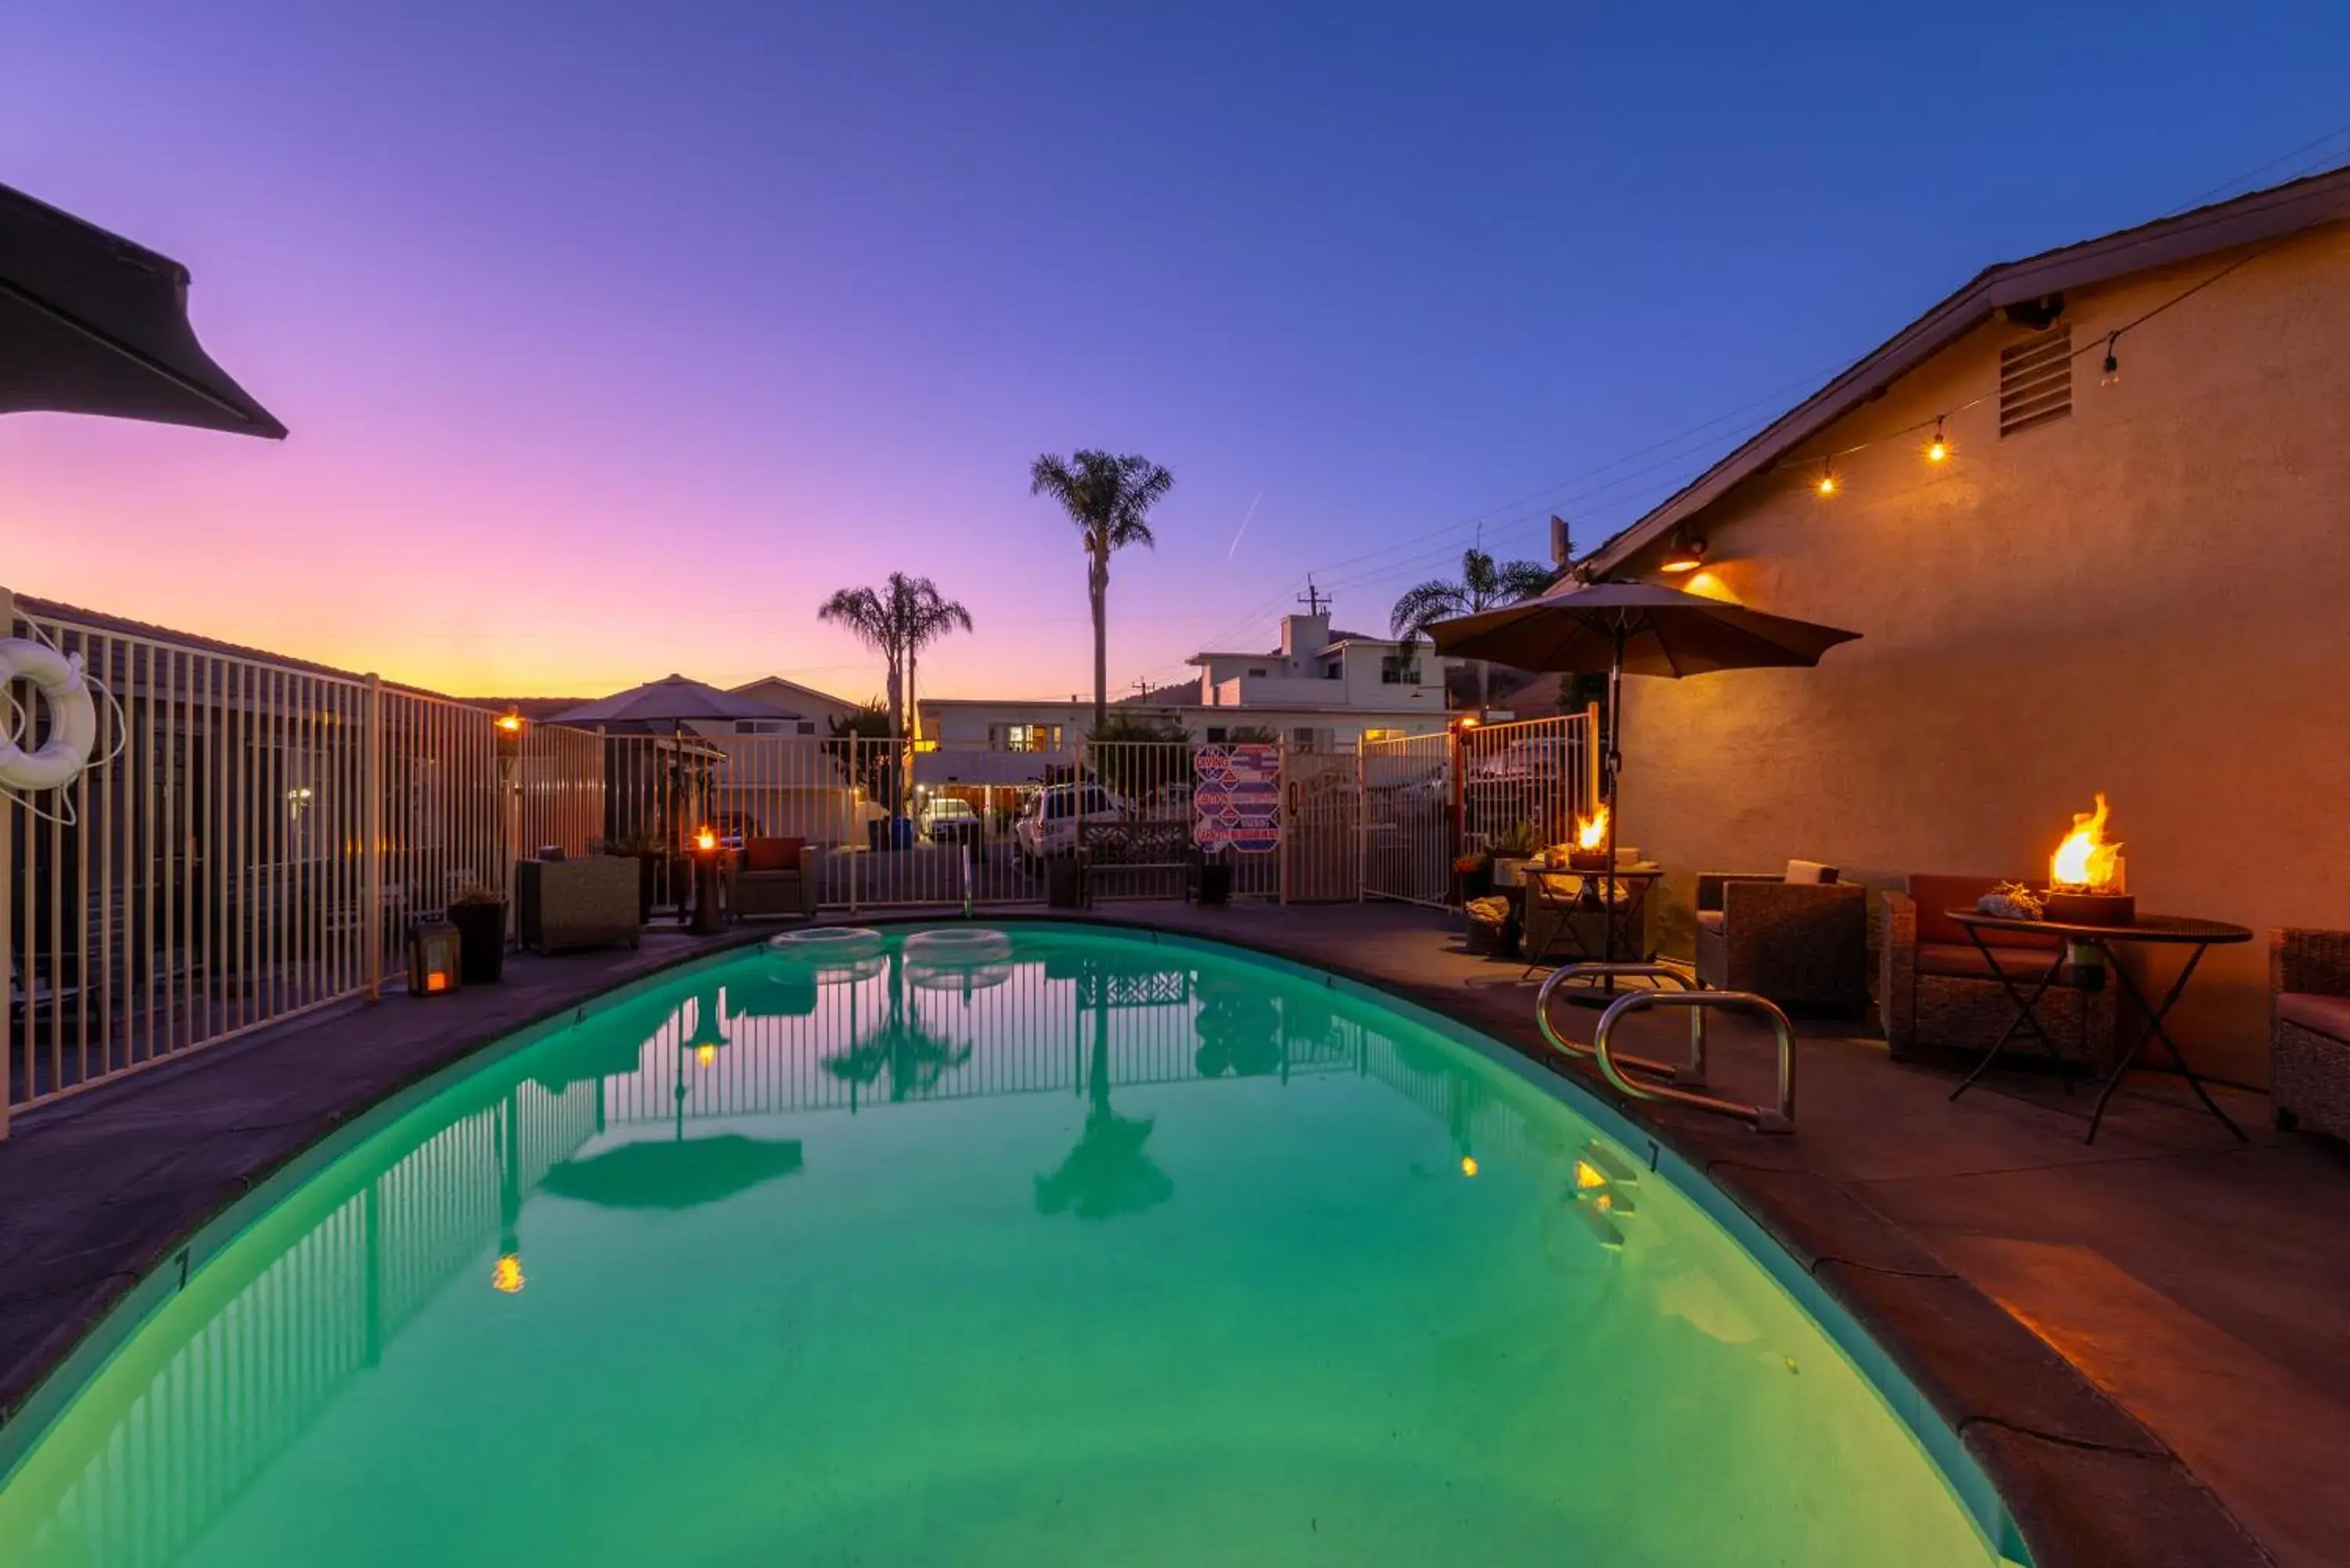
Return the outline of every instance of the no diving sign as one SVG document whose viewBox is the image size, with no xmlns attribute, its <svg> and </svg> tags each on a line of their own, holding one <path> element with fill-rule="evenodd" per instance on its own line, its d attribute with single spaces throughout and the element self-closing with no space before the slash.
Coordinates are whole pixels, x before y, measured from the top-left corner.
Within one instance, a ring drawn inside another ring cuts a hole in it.
<svg viewBox="0 0 2350 1568">
<path fill-rule="evenodd" d="M 1280 801 L 1280 751 L 1276 745 L 1262 743 L 1204 746 L 1194 753 L 1195 787 L 1195 841 L 1201 849 L 1211 852 L 1228 847 L 1242 853 L 1265 853 L 1278 848 L 1281 842 Z"/>
</svg>

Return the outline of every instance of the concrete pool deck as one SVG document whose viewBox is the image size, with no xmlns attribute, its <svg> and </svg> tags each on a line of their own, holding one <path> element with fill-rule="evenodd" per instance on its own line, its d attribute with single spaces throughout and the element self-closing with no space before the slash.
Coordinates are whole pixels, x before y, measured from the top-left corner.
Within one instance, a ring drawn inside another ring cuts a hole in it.
<svg viewBox="0 0 2350 1568">
<path fill-rule="evenodd" d="M 2338 1460 L 2350 1448 L 2350 1332 L 2340 1306 L 2350 1281 L 2350 1156 L 2335 1145 L 2269 1132 L 2264 1101 L 2237 1094 L 2225 1102 L 2254 1137 L 2241 1147 L 2206 1116 L 2150 1096 L 2120 1097 L 2095 1147 L 2080 1143 L 2087 1096 L 2069 1106 L 2052 1085 L 1995 1080 L 1952 1106 L 1948 1074 L 1890 1063 L 1879 1044 L 1833 1029 L 1805 1033 L 1797 1136 L 1763 1138 L 1728 1120 L 1663 1106 L 1627 1108 L 1750 1211 L 1891 1351 L 2000 1485 L 2043 1563 L 2334 1563 L 2350 1536 L 2350 1487 Z M 107 1311 L 209 1218 L 359 1111 L 515 1029 L 640 975 L 765 934 L 754 929 L 704 941 L 656 933 L 640 951 L 514 960 L 507 983 L 421 1005 L 400 998 L 313 1016 L 19 1118 L 0 1148 L 0 1418 L 10 1413 Z M 1104 906 L 1103 920 L 1211 936 L 1329 968 L 1433 1007 L 1547 1062 L 1517 966 L 1468 957 L 1446 916 L 1395 905 L 1277 908 L 1246 903 L 1212 910 L 1167 903 Z M 1741 1096 L 1769 1096 L 1770 1051 L 1762 1031 L 1725 1025 L 1716 1033 L 1716 1082 Z M 1667 1054 L 1675 1020 L 1636 1020 Z M 1614 1098 L 1586 1070 L 1561 1067 L 1586 1091 Z M 1597 1014 L 1564 1007 L 1562 1021 L 1586 1033 Z"/>
</svg>

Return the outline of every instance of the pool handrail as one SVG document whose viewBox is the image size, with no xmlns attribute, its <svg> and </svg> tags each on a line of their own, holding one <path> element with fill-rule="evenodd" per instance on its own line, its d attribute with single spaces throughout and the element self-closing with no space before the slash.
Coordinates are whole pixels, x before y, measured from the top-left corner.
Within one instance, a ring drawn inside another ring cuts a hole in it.
<svg viewBox="0 0 2350 1568">
<path fill-rule="evenodd" d="M 1547 1043 L 1564 1054 L 1588 1061 L 1596 1057 L 1595 1048 L 1568 1039 L 1555 1029 L 1551 1020 L 1551 1001 L 1560 986 L 1570 979 L 1598 978 L 1634 978 L 1669 981 L 1682 992 L 1698 991 L 1701 984 L 1684 970 L 1651 961 L 1590 961 L 1565 964 L 1546 977 L 1536 996 L 1537 1025 Z M 1706 1021 L 1703 1010 L 1690 1014 L 1690 1044 L 1688 1064 L 1679 1066 L 1638 1056 L 1620 1055 L 1615 1058 L 1620 1064 L 1667 1078 L 1685 1086 L 1703 1087 L 1706 1080 Z"/>
<path fill-rule="evenodd" d="M 1632 1098 L 1680 1104 L 1747 1121 L 1758 1133 L 1792 1134 L 1795 1112 L 1796 1068 L 1794 1029 L 1784 1012 L 1768 998 L 1751 992 L 1689 990 L 1680 992 L 1638 991 L 1621 996 L 1607 1009 L 1595 1033 L 1592 1052 L 1603 1075 L 1616 1088 Z M 1609 1043 L 1614 1030 L 1625 1015 L 1658 1006 L 1690 1008 L 1695 1020 L 1711 1009 L 1738 1007 L 1760 1012 L 1773 1027 L 1777 1041 L 1778 1092 L 1776 1106 L 1751 1106 L 1666 1085 L 1638 1082 L 1623 1070 L 1637 1064 L 1631 1058 L 1615 1058 Z"/>
</svg>

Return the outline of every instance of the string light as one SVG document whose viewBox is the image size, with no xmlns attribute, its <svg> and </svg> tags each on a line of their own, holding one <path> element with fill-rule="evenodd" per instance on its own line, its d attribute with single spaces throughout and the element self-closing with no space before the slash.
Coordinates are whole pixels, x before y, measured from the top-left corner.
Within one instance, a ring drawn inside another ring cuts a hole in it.
<svg viewBox="0 0 2350 1568">
<path fill-rule="evenodd" d="M 1816 484 L 1817 493 L 1824 497 L 1833 496 L 1836 493 L 1837 483 L 1829 462 L 1824 459 L 1821 476 Z"/>
<path fill-rule="evenodd" d="M 1926 453 L 1929 462 L 1939 463 L 1947 459 L 1950 450 L 1943 428 L 1943 417 L 1938 415 L 1934 434 Z"/>
<path fill-rule="evenodd" d="M 2120 371 L 2116 349 L 2120 331 L 2116 331 L 2108 334 L 2102 369 L 2101 386 L 2111 386 L 2120 379 Z"/>
</svg>

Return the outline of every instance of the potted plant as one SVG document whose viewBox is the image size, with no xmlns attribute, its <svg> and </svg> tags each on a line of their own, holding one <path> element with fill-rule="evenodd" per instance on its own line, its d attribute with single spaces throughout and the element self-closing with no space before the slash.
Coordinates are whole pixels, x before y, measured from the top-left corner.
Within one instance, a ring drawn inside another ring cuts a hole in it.
<svg viewBox="0 0 2350 1568">
<path fill-rule="evenodd" d="M 655 898 L 659 868 L 670 854 L 665 840 L 648 833 L 616 836 L 606 844 L 606 852 L 613 856 L 636 859 L 639 868 L 639 920 L 640 925 L 650 924 Z"/>
<path fill-rule="evenodd" d="M 1492 889 L 1492 863 L 1490 856 L 1482 849 L 1460 857 L 1453 862 L 1453 904 L 1463 908 L 1470 899 L 1489 896 Z"/>
<path fill-rule="evenodd" d="M 1537 846 L 1537 836 L 1531 822 L 1522 821 L 1497 836 L 1488 846 L 1492 859 L 1492 884 L 1495 888 L 1519 886 L 1523 869 L 1530 864 Z"/>
<path fill-rule="evenodd" d="M 459 934 L 462 981 L 466 985 L 494 983 L 501 979 L 505 945 L 507 905 L 500 890 L 484 884 L 469 883 L 460 887 L 451 903 L 447 917 Z"/>
</svg>

